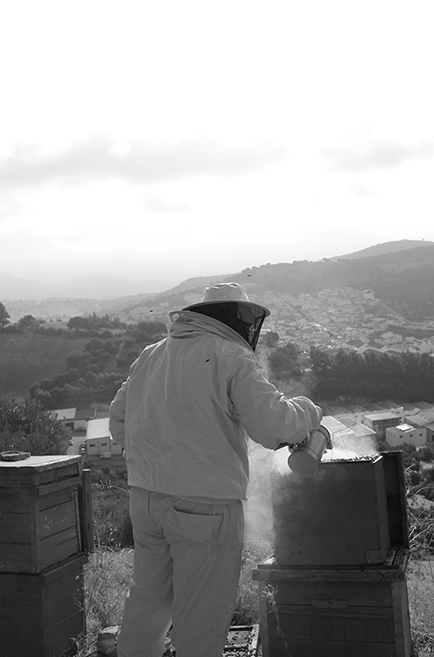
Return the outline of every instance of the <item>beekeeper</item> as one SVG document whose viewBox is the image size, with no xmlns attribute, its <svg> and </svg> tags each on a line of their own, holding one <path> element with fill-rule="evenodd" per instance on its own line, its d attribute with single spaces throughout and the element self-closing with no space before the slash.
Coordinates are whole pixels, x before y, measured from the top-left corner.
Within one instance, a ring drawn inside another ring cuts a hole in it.
<svg viewBox="0 0 434 657">
<path fill-rule="evenodd" d="M 285 398 L 269 381 L 254 352 L 264 320 L 270 313 L 268 309 L 251 301 L 238 283 L 221 283 L 207 287 L 201 302 L 171 313 L 167 338 L 145 348 L 131 367 L 129 375 L 110 405 L 110 428 L 113 439 L 125 448 L 130 493 L 130 510 L 135 542 L 134 571 L 118 641 L 118 657 L 161 657 L 167 632 L 172 624 L 172 641 L 177 657 L 221 657 L 235 608 L 243 540 L 243 507 L 249 475 L 248 438 L 273 451 L 282 442 L 298 443 L 320 425 L 322 410 L 306 397 Z"/>
</svg>

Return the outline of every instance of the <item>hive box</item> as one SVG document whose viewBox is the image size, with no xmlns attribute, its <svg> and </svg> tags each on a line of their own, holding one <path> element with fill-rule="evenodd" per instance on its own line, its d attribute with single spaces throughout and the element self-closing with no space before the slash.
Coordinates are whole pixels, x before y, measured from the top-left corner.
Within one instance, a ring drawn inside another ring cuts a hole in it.
<svg viewBox="0 0 434 657">
<path fill-rule="evenodd" d="M 405 574 L 408 552 L 405 548 L 394 549 L 385 564 L 372 566 L 338 568 L 332 567 L 319 567 L 315 568 L 279 566 L 273 557 L 260 564 L 252 576 L 259 583 L 261 640 L 264 657 L 359 657 L 410 657 L 411 643 L 407 589 Z"/>
<path fill-rule="evenodd" d="M 351 460 L 341 460 L 321 463 L 317 473 L 313 477 L 302 478 L 290 472 L 280 474 L 276 471 L 272 476 L 272 500 L 276 562 L 280 564 L 317 566 L 324 565 L 352 565 L 379 564 L 384 562 L 391 544 L 389 526 L 384 465 L 382 455 Z"/>
<path fill-rule="evenodd" d="M 85 633 L 84 595 L 83 590 L 83 556 L 77 556 L 51 567 L 38 574 L 0 573 L 0 655 L 10 657 L 68 657 L 76 652 L 75 640 Z"/>
<path fill-rule="evenodd" d="M 78 488 L 81 482 L 81 458 L 77 456 L 56 456 L 33 456 L 23 461 L 9 462 L 0 462 L 0 572 L 27 573 L 38 573 L 80 551 L 80 518 Z"/>
</svg>

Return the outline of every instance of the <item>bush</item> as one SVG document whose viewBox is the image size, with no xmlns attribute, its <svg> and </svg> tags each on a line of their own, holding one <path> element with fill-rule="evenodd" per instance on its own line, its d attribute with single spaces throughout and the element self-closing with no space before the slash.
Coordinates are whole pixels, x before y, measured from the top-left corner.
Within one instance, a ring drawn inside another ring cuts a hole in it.
<svg viewBox="0 0 434 657">
<path fill-rule="evenodd" d="M 128 549 L 118 550 L 101 547 L 95 550 L 89 557 L 89 561 L 84 568 L 84 586 L 87 632 L 94 634 L 106 627 L 120 624 L 124 605 L 132 574 L 133 551 Z"/>
<path fill-rule="evenodd" d="M 61 454 L 66 452 L 67 443 L 70 437 L 70 431 L 49 411 L 44 409 L 39 402 L 32 400 L 27 400 L 23 402 L 16 402 L 14 398 L 0 399 L 0 451 L 14 449 L 29 452 L 34 455 Z"/>
</svg>

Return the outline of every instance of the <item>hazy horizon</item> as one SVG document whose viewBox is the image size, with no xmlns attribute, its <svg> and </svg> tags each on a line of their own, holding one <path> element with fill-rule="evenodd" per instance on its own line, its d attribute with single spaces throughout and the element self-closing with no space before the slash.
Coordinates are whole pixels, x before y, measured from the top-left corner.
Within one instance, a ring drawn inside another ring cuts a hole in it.
<svg viewBox="0 0 434 657">
<path fill-rule="evenodd" d="M 247 267 L 261 266 L 267 264 L 265 261 L 250 262 L 246 256 L 240 259 L 242 266 L 236 266 L 236 255 L 234 259 L 234 266 L 230 269 L 223 269 L 224 257 L 220 263 L 202 270 L 196 269 L 195 263 L 191 262 L 177 272 L 170 268 L 151 272 L 143 262 L 141 270 L 140 263 L 135 263 L 134 267 L 129 267 L 129 253 L 124 254 L 125 262 L 115 267 L 110 263 L 104 264 L 102 258 L 97 258 L 100 264 L 97 268 L 93 262 L 88 271 L 82 261 L 76 263 L 72 260 L 61 261 L 55 252 L 61 242 L 59 238 L 45 237 L 30 229 L 20 229 L 0 236 L 0 274 L 32 281 L 55 289 L 71 282 L 82 283 L 85 288 L 86 282 L 97 283 L 100 278 L 113 279 L 114 283 L 121 284 L 123 280 L 131 289 L 136 288 L 134 293 L 145 292 L 161 292 L 176 286 L 190 278 L 226 276 L 240 272 Z M 301 255 L 291 260 L 276 260 L 269 263 L 290 262 L 296 260 L 319 260 L 323 258 L 345 256 L 379 244 L 373 243 L 360 247 L 354 243 L 349 250 L 331 253 L 315 258 Z M 426 236 L 423 241 L 434 244 L 434 232 Z M 22 258 L 19 257 L 19 249 L 17 245 L 24 245 Z M 25 248 L 26 243 L 30 244 L 32 249 L 30 253 Z M 64 245 L 67 249 L 72 245 L 65 240 Z M 99 247 L 96 243 L 93 252 L 97 254 Z M 14 264 L 8 267 L 8 254 L 10 257 L 9 262 Z M 404 241 L 413 242 L 404 237 Z M 400 240 L 387 240 L 391 242 Z"/>
<path fill-rule="evenodd" d="M 177 279 L 172 279 L 166 276 L 160 279 L 151 279 L 146 276 L 146 271 L 136 277 L 118 276 L 112 271 L 87 274 L 82 271 L 74 272 L 69 267 L 67 275 L 63 277 L 59 275 L 54 278 L 38 277 L 32 274 L 27 277 L 16 276 L 0 270 L 0 301 L 23 299 L 42 299 L 52 297 L 113 299 L 140 294 L 157 294 L 172 289 L 187 280 L 205 278 L 201 283 L 208 284 L 210 280 L 215 280 L 234 274 L 235 278 L 245 267 L 239 267 L 229 271 L 217 270 L 205 273 L 192 270 Z M 362 257 L 366 255 L 376 255 L 378 251 L 385 253 L 391 250 L 411 249 L 424 245 L 434 245 L 434 241 L 395 240 L 387 243 L 373 244 L 368 247 L 345 253 L 335 253 L 333 257 L 343 257 L 357 253 Z M 26 238 L 35 241 L 44 239 L 33 232 L 18 231 L 10 235 L 14 239 Z M 278 264 L 277 262 L 265 263 L 250 263 L 247 267 Z"/>
</svg>

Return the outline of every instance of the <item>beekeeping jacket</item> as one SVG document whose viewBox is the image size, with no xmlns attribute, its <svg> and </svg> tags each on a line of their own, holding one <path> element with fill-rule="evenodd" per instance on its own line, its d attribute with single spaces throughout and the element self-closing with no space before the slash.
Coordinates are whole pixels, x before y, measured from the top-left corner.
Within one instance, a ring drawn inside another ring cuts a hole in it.
<svg viewBox="0 0 434 657">
<path fill-rule="evenodd" d="M 189 311 L 171 312 L 168 337 L 158 343 L 146 347 L 132 365 L 127 379 L 120 388 L 110 406 L 110 429 L 113 439 L 125 448 L 129 485 L 180 497 L 204 497 L 224 499 L 245 499 L 249 474 L 248 451 L 248 438 L 272 450 L 282 442 L 300 442 L 312 430 L 318 428 L 322 415 L 321 409 L 305 397 L 285 398 L 267 379 L 266 373 L 248 343 L 234 330 L 215 319 Z"/>
</svg>

